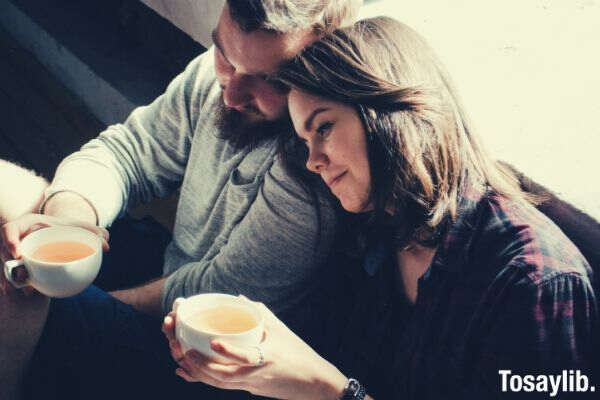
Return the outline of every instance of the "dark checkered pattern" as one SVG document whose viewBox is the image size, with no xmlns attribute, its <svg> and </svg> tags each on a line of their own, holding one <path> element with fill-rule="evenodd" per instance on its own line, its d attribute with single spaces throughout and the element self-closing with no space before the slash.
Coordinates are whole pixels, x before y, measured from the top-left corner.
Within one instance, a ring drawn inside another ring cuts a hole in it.
<svg viewBox="0 0 600 400">
<path fill-rule="evenodd" d="M 360 278 L 361 291 L 339 350 L 339 362 L 345 372 L 365 383 L 368 392 L 377 398 L 420 399 L 465 398 L 469 399 L 518 398 L 541 398 L 535 393 L 501 393 L 501 379 L 498 370 L 508 369 L 517 374 L 556 374 L 564 370 L 578 369 L 591 375 L 597 353 L 598 317 L 597 303 L 590 282 L 591 269 L 580 252 L 553 223 L 533 207 L 513 202 L 479 188 L 470 188 L 462 199 L 458 218 L 445 234 L 430 268 L 419 280 L 416 305 L 408 304 L 395 285 L 393 255 L 380 240 L 367 254 L 364 273 Z M 557 398 L 569 397 L 561 392 Z M 586 398 L 582 393 L 573 398 Z"/>
</svg>

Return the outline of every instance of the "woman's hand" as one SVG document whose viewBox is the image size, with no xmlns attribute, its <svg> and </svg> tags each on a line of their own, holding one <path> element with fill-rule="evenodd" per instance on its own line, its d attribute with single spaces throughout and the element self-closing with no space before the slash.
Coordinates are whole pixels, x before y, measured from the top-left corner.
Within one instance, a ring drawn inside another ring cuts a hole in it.
<svg viewBox="0 0 600 400">
<path fill-rule="evenodd" d="M 175 372 L 188 382 L 202 382 L 219 388 L 244 390 L 256 395 L 285 399 L 339 399 L 347 382 L 345 376 L 331 364 L 321 357 L 297 336 L 261 303 L 254 303 L 263 313 L 265 330 L 262 343 L 258 347 L 241 348 L 216 339 L 211 344 L 212 349 L 228 361 L 223 363 L 210 359 L 193 350 L 183 354 L 174 334 L 176 315 L 173 311 L 164 319 L 163 330 L 168 339 L 172 357 L 181 366 Z"/>
</svg>

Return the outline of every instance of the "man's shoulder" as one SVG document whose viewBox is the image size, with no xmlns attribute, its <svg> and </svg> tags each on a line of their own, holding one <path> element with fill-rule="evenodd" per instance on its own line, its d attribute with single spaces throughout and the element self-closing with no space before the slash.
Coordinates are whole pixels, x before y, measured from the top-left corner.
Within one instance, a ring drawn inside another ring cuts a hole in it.
<svg viewBox="0 0 600 400">
<path fill-rule="evenodd" d="M 213 46 L 201 54 L 192 59 L 188 64 L 185 69 L 186 72 L 191 72 L 198 77 L 196 83 L 211 85 L 216 79 L 215 69 L 214 62 L 214 51 Z"/>
<path fill-rule="evenodd" d="M 199 55 L 190 61 L 183 73 L 185 77 L 185 85 L 190 87 L 193 98 L 203 103 L 219 97 L 214 95 L 218 92 L 218 85 L 215 71 L 213 49 L 212 47 L 205 52 Z"/>
<path fill-rule="evenodd" d="M 181 73 L 171 81 L 165 92 L 161 97 L 166 104 L 172 107 L 186 107 L 192 125 L 198 122 L 204 117 L 208 117 L 214 113 L 214 107 L 219 107 L 219 96 L 220 90 L 216 76 L 214 64 L 213 49 L 209 48 L 208 50 L 192 59 Z"/>
</svg>

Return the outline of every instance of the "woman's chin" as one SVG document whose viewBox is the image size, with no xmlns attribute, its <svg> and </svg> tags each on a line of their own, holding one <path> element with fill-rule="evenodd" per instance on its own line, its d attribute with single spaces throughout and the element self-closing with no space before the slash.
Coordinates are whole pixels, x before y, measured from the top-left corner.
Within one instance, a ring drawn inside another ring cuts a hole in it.
<svg viewBox="0 0 600 400">
<path fill-rule="evenodd" d="M 358 201 L 355 199 L 349 200 L 351 199 L 342 199 L 338 198 L 341 204 L 345 211 L 352 213 L 362 213 L 370 211 L 374 209 L 373 205 L 367 201 Z"/>
</svg>

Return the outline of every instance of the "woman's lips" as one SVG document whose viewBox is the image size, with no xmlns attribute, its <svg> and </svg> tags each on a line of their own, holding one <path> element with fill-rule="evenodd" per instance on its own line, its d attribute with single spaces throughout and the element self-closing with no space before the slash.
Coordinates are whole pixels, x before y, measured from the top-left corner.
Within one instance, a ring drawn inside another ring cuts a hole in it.
<svg viewBox="0 0 600 400">
<path fill-rule="evenodd" d="M 334 189 L 333 188 L 336 184 L 340 182 L 340 181 L 345 175 L 347 171 L 345 171 L 343 172 L 332 179 L 328 182 L 327 183 L 330 189 Z"/>
</svg>

